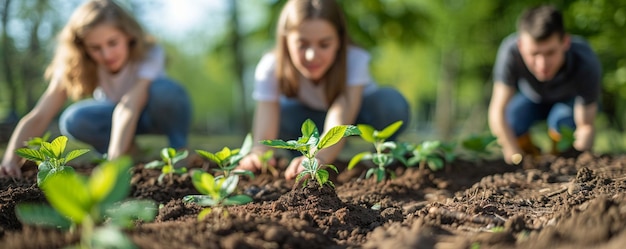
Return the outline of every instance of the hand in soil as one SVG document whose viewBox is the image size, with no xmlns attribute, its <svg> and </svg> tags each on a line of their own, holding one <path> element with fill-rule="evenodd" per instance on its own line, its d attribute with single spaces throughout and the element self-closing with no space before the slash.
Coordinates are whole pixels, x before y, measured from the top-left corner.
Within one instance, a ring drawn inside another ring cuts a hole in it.
<svg viewBox="0 0 626 249">
<path fill-rule="evenodd" d="M 285 178 L 288 180 L 294 179 L 298 174 L 304 170 L 304 168 L 302 165 L 303 160 L 307 158 L 304 156 L 293 158 L 285 172 Z"/>
</svg>

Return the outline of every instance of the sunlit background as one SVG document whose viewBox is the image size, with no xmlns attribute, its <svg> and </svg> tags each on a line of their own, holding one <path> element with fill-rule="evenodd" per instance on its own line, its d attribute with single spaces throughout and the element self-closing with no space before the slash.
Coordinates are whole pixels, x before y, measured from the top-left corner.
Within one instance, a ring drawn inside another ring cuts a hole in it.
<svg viewBox="0 0 626 249">
<path fill-rule="evenodd" d="M 597 121 L 602 141 L 599 150 L 614 151 L 626 148 L 622 133 L 626 119 L 626 37 L 622 34 L 626 28 L 626 1 L 580 0 L 539 1 L 535 0 L 504 1 L 496 0 L 340 0 L 347 14 L 350 32 L 354 42 L 372 53 L 371 69 L 375 80 L 381 85 L 390 85 L 399 88 L 411 103 L 412 119 L 407 134 L 409 139 L 421 140 L 428 139 L 450 140 L 469 134 L 488 132 L 486 121 L 486 111 L 491 89 L 491 71 L 497 48 L 502 38 L 514 31 L 516 18 L 525 7 L 549 1 L 564 10 L 566 24 L 569 31 L 587 38 L 603 62 L 604 76 L 603 111 Z M 264 53 L 272 49 L 274 38 L 274 25 L 283 0 L 119 0 L 121 4 L 136 16 L 149 33 L 155 36 L 166 49 L 168 56 L 167 72 L 190 91 L 194 104 L 193 133 L 200 135 L 230 134 L 243 137 L 250 129 L 254 104 L 250 98 L 255 65 Z M 0 0 L 0 13 L 2 17 L 0 48 L 2 64 L 0 71 L 0 119 L 9 122 L 28 113 L 47 84 L 42 77 L 44 68 L 51 58 L 54 46 L 54 36 L 65 23 L 71 13 L 82 1 L 74 0 Z"/>
</svg>

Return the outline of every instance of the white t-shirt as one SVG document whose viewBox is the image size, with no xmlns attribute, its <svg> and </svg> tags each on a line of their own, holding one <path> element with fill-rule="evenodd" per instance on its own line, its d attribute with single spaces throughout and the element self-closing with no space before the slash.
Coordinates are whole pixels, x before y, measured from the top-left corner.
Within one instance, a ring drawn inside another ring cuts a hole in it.
<svg viewBox="0 0 626 249">
<path fill-rule="evenodd" d="M 274 53 L 269 53 L 263 56 L 256 68 L 255 75 L 255 83 L 252 95 L 253 99 L 257 101 L 279 101 L 279 98 L 284 97 L 280 92 L 275 73 L 276 65 L 276 58 Z M 353 46 L 349 46 L 347 52 L 347 87 L 364 85 L 363 95 L 367 95 L 373 92 L 377 87 L 370 74 L 369 70 L 370 54 L 363 49 Z M 329 107 L 326 100 L 324 84 L 315 85 L 313 82 L 303 77 L 299 78 L 299 90 L 297 95 L 297 99 L 307 106 L 317 110 L 327 110 Z"/>
<path fill-rule="evenodd" d="M 155 45 L 141 62 L 135 62 L 127 63 L 120 71 L 115 74 L 110 73 L 107 69 L 101 66 L 98 67 L 98 85 L 93 94 L 94 99 L 101 100 L 109 100 L 116 103 L 119 102 L 123 95 L 128 92 L 139 79 L 144 79 L 153 80 L 158 77 L 166 75 L 164 66 L 165 62 L 165 54 L 161 46 Z"/>
</svg>

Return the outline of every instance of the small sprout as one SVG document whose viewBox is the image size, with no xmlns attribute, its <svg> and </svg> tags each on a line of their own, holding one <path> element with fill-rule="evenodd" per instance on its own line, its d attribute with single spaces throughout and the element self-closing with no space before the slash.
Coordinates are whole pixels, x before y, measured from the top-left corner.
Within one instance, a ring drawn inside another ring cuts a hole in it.
<svg viewBox="0 0 626 249">
<path fill-rule="evenodd" d="M 183 197 L 183 201 L 195 203 L 201 206 L 205 206 L 218 207 L 232 205 L 239 205 L 248 203 L 254 201 L 251 197 L 241 194 L 235 194 L 240 175 L 232 174 L 227 177 L 223 175 L 217 176 L 215 177 L 209 173 L 198 170 L 194 170 L 192 173 L 192 183 L 201 195 L 188 195 Z M 198 219 L 202 220 L 207 214 L 211 212 L 211 209 L 205 209 L 199 214 Z"/>
<path fill-rule="evenodd" d="M 478 135 L 474 134 L 466 138 L 461 141 L 462 148 L 471 153 L 471 157 L 476 161 L 482 157 L 487 156 L 491 154 L 490 148 L 494 145 L 497 139 L 496 137 L 490 134 L 482 135 Z"/>
<path fill-rule="evenodd" d="M 272 165 L 270 164 L 270 160 L 272 159 L 274 155 L 274 151 L 272 150 L 267 150 L 259 157 L 262 166 L 261 169 L 261 173 L 263 174 L 267 174 L 267 172 L 270 172 L 274 177 L 278 177 L 279 174 L 277 169 Z"/>
<path fill-rule="evenodd" d="M 321 150 L 329 147 L 340 141 L 343 137 L 360 134 L 359 130 L 355 126 L 347 125 L 340 125 L 333 127 L 321 138 L 315 123 L 308 118 L 301 126 L 302 136 L 297 140 L 291 140 L 287 141 L 279 140 L 263 140 L 261 143 L 268 146 L 281 149 L 287 149 L 299 151 L 306 159 L 302 161 L 303 171 L 298 174 L 296 178 L 296 185 L 304 177 L 309 176 L 317 181 L 321 189 L 326 183 L 334 188 L 334 184 L 329 179 L 329 172 L 324 168 L 329 168 L 337 172 L 337 168 L 333 165 L 325 165 L 320 163 L 316 158 L 317 153 Z M 307 185 L 309 179 L 305 178 L 303 182 L 303 188 Z"/>
<path fill-rule="evenodd" d="M 566 126 L 562 126 L 560 130 L 560 138 L 556 144 L 556 148 L 560 154 L 567 151 L 571 149 L 575 140 L 574 134 L 574 130 L 571 128 Z"/>
<path fill-rule="evenodd" d="M 66 136 L 59 136 L 51 142 L 47 142 L 42 138 L 35 138 L 30 140 L 28 148 L 21 148 L 16 150 L 16 154 L 24 158 L 38 163 L 37 184 L 41 186 L 48 176 L 60 173 L 74 172 L 73 168 L 67 165 L 68 162 L 88 152 L 88 149 L 81 149 L 75 150 L 65 153 L 66 146 L 68 139 Z"/>
<path fill-rule="evenodd" d="M 390 175 L 391 178 L 396 177 L 393 171 L 387 169 L 387 166 L 391 165 L 396 159 L 406 165 L 407 163 L 405 156 L 407 152 L 407 148 L 404 144 L 400 144 L 385 140 L 387 139 L 397 132 L 404 122 L 398 121 L 386 127 L 381 131 L 375 130 L 375 128 L 366 124 L 358 124 L 357 126 L 360 132 L 360 135 L 364 140 L 373 144 L 376 151 L 375 153 L 367 152 L 362 152 L 354 156 L 349 162 L 348 169 L 351 169 L 355 167 L 357 163 L 363 160 L 370 160 L 378 167 L 374 167 L 367 170 L 365 178 L 369 178 L 372 174 L 376 175 L 377 182 L 380 182 L 385 179 L 386 175 Z"/>
<path fill-rule="evenodd" d="M 161 168 L 161 173 L 158 178 L 158 183 L 161 184 L 163 179 L 166 175 L 170 177 L 170 180 L 173 176 L 173 174 L 182 174 L 187 172 L 187 168 L 183 166 L 184 167 L 175 167 L 176 163 L 188 157 L 188 151 L 184 150 L 176 152 L 176 150 L 172 148 L 165 148 L 161 150 L 160 155 L 162 159 L 161 161 L 157 160 L 151 162 L 145 165 L 145 169 L 154 169 Z"/>
<path fill-rule="evenodd" d="M 199 155 L 209 160 L 214 162 L 218 165 L 218 169 L 213 170 L 217 172 L 222 172 L 225 177 L 229 177 L 231 174 L 246 175 L 250 177 L 254 177 L 254 174 L 252 172 L 245 170 L 240 170 L 234 171 L 238 164 L 240 160 L 250 153 L 252 146 L 252 137 L 249 133 L 245 138 L 241 148 L 237 149 L 231 149 L 225 146 L 221 151 L 214 153 L 209 152 L 202 150 L 195 150 Z"/>
<path fill-rule="evenodd" d="M 408 160 L 408 165 L 414 165 L 419 164 L 419 168 L 423 169 L 427 166 L 434 171 L 440 170 L 444 168 L 446 161 L 451 162 L 449 161 L 454 160 L 455 156 L 452 148 L 456 147 L 452 144 L 446 144 L 436 140 L 432 141 L 425 141 L 418 145 L 412 152 L 413 156 Z"/>
<path fill-rule="evenodd" d="M 94 169 L 90 178 L 86 178 L 73 172 L 51 175 L 43 182 L 41 187 L 50 205 L 34 204 L 18 204 L 16 208 L 16 215 L 24 223 L 66 229 L 71 229 L 80 226 L 81 230 L 81 248 L 109 248 L 123 241 L 117 240 L 113 241 L 102 238 L 126 238 L 120 228 L 131 228 L 135 220 L 152 221 L 156 214 L 156 206 L 152 201 L 142 200 L 126 200 L 130 190 L 130 168 L 133 162 L 128 158 L 124 157 L 113 161 L 103 163 Z"/>
</svg>

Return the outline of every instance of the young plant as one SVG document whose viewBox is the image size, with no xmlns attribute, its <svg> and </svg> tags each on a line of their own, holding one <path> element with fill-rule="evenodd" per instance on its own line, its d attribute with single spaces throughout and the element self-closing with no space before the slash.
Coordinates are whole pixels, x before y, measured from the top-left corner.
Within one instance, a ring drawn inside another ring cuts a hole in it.
<svg viewBox="0 0 626 249">
<path fill-rule="evenodd" d="M 50 132 L 45 132 L 43 136 L 41 137 L 34 137 L 29 140 L 25 142 L 26 147 L 36 150 L 38 150 L 41 146 L 42 142 L 48 142 L 51 135 Z"/>
<path fill-rule="evenodd" d="M 476 135 L 474 134 L 465 139 L 462 140 L 461 143 L 462 148 L 470 152 L 474 159 L 478 159 L 491 153 L 490 148 L 495 142 L 497 139 L 496 137 L 490 134 L 484 135 Z"/>
<path fill-rule="evenodd" d="M 360 133 L 356 126 L 348 125 L 340 125 L 333 127 L 321 138 L 318 130 L 315 124 L 312 120 L 308 119 L 301 126 L 302 136 L 297 140 L 291 140 L 287 141 L 279 140 L 262 140 L 261 143 L 274 148 L 295 150 L 301 153 L 306 159 L 302 161 L 303 171 L 296 176 L 296 185 L 304 176 L 310 176 L 310 178 L 315 179 L 321 189 L 326 183 L 334 188 L 334 184 L 329 179 L 329 172 L 324 168 L 329 168 L 338 173 L 337 168 L 333 165 L 325 165 L 320 163 L 316 158 L 317 153 L 321 150 L 329 147 L 337 143 L 344 137 L 353 135 L 357 135 Z M 306 187 L 309 179 L 305 178 L 303 182 L 303 187 Z"/>
<path fill-rule="evenodd" d="M 255 177 L 253 173 L 249 171 L 233 171 L 237 167 L 240 160 L 250 153 L 252 146 L 252 137 L 249 133 L 245 138 L 241 148 L 237 149 L 232 149 L 225 147 L 220 151 L 214 154 L 203 150 L 195 150 L 199 155 L 210 160 L 214 162 L 218 165 L 218 169 L 213 170 L 217 172 L 222 172 L 225 177 L 229 177 L 232 173 L 233 174 L 247 175 L 251 177 Z"/>
<path fill-rule="evenodd" d="M 156 216 L 156 206 L 152 201 L 140 200 L 124 200 L 130 192 L 130 168 L 133 164 L 129 158 L 121 158 L 117 160 L 106 162 L 95 168 L 88 179 L 74 172 L 51 175 L 44 181 L 41 187 L 43 192 L 51 206 L 39 204 L 18 204 L 16 208 L 16 215 L 24 223 L 73 230 L 80 226 L 81 231 L 80 248 L 133 248 L 132 243 L 127 239 L 119 228 L 131 228 L 135 220 L 151 221 Z M 110 240 L 111 237 L 121 238 L 121 240 Z M 106 226 L 101 226 L 106 222 Z"/>
<path fill-rule="evenodd" d="M 171 178 L 173 177 L 173 174 L 182 174 L 187 172 L 187 167 L 182 167 L 176 168 L 174 165 L 178 162 L 188 157 L 188 150 L 178 151 L 178 152 L 173 148 L 165 148 L 161 150 L 160 155 L 162 159 L 161 161 L 157 160 L 151 162 L 145 165 L 145 169 L 154 169 L 161 168 L 161 173 L 158 178 L 158 183 L 161 184 L 164 177 L 167 175 Z"/>
<path fill-rule="evenodd" d="M 182 201 L 195 203 L 202 206 L 219 207 L 230 205 L 239 205 L 248 203 L 254 200 L 250 197 L 242 194 L 235 194 L 239 180 L 239 175 L 235 174 L 232 174 L 228 176 L 222 175 L 215 177 L 209 173 L 198 170 L 194 170 L 192 173 L 192 183 L 201 195 L 189 195 L 184 197 Z M 207 208 L 199 214 L 198 219 L 201 220 L 213 209 Z"/>
<path fill-rule="evenodd" d="M 571 149 L 573 145 L 575 139 L 574 134 L 574 130 L 571 128 L 566 126 L 562 126 L 560 130 L 560 138 L 557 142 L 556 144 L 556 148 L 558 153 L 562 153 L 567 151 Z"/>
<path fill-rule="evenodd" d="M 270 164 L 270 160 L 272 159 L 274 155 L 274 151 L 272 150 L 267 150 L 266 152 L 262 154 L 259 158 L 261 162 L 261 174 L 271 173 L 274 177 L 278 177 L 279 174 L 277 170 L 274 166 Z"/>
<path fill-rule="evenodd" d="M 88 152 L 88 149 L 78 149 L 66 153 L 65 151 L 68 138 L 65 136 L 59 136 L 51 142 L 46 142 L 44 138 L 31 139 L 30 143 L 32 147 L 16 149 L 16 154 L 26 159 L 36 162 L 38 164 L 37 183 L 40 187 L 44 181 L 51 175 L 60 173 L 75 172 L 72 167 L 67 165 L 68 162 Z"/>
<path fill-rule="evenodd" d="M 412 152 L 413 156 L 408 159 L 408 165 L 414 165 L 419 164 L 419 168 L 423 170 L 427 166 L 434 171 L 443 169 L 446 161 L 451 162 L 456 156 L 454 153 L 453 148 L 456 147 L 452 144 L 446 144 L 436 140 L 434 141 L 425 141 L 415 147 Z"/>
<path fill-rule="evenodd" d="M 349 162 L 348 169 L 351 169 L 355 167 L 357 163 L 363 160 L 371 160 L 378 167 L 372 167 L 366 171 L 366 178 L 371 177 L 372 173 L 376 175 L 377 182 L 383 181 L 388 174 L 392 178 L 396 177 L 393 171 L 386 169 L 395 159 L 405 164 L 407 163 L 404 157 L 407 151 L 405 144 L 396 143 L 389 141 L 385 141 L 391 136 L 396 133 L 403 123 L 402 121 L 398 121 L 386 127 L 380 131 L 376 130 L 372 126 L 364 124 L 358 124 L 357 127 L 360 132 L 361 138 L 368 142 L 373 144 L 375 148 L 375 153 L 369 152 L 361 152 L 354 156 Z"/>
</svg>

